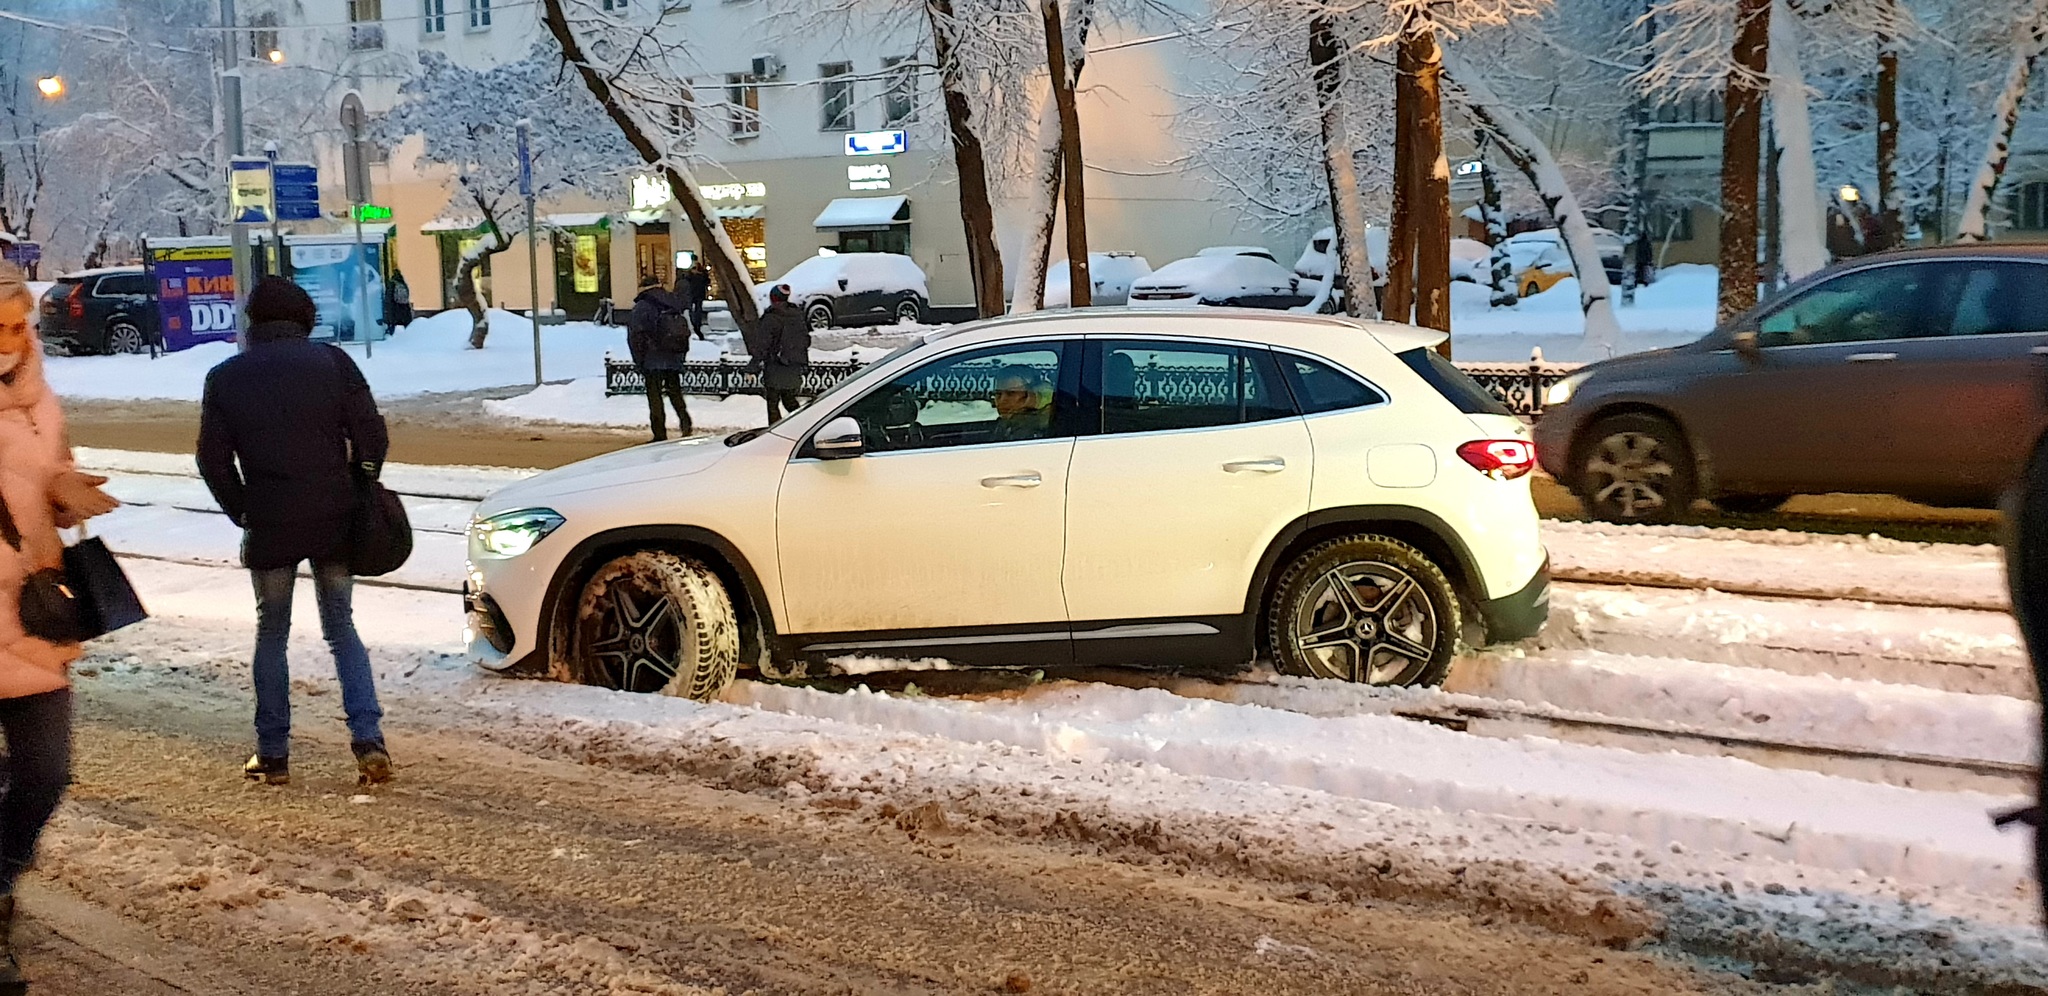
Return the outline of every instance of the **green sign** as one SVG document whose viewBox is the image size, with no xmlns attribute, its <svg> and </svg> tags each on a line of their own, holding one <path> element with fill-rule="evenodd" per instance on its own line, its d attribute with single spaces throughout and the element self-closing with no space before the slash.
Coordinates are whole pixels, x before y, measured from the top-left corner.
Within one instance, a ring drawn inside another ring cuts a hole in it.
<svg viewBox="0 0 2048 996">
<path fill-rule="evenodd" d="M 390 221 L 393 216 L 393 211 L 390 207 L 371 204 L 365 204 L 354 207 L 354 215 L 356 221 L 371 222 Z"/>
</svg>

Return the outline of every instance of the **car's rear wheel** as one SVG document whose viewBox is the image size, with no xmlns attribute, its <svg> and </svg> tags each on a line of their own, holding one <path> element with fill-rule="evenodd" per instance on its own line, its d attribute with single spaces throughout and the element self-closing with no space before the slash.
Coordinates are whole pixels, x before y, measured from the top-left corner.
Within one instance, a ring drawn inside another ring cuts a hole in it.
<svg viewBox="0 0 2048 996">
<path fill-rule="evenodd" d="M 1790 495 L 1780 494 L 1744 495 L 1723 495 L 1712 499 L 1713 504 L 1722 511 L 1733 514 L 1763 514 L 1775 511 L 1784 505 L 1789 499 Z"/>
<path fill-rule="evenodd" d="M 811 303 L 805 312 L 810 328 L 815 331 L 829 329 L 832 325 L 833 313 L 830 304 L 823 301 Z"/>
<path fill-rule="evenodd" d="M 668 694 L 703 701 L 716 696 L 735 679 L 739 654 L 739 632 L 732 599 L 717 575 L 702 563 L 667 551 L 645 550 L 615 558 L 598 567 L 580 591 L 562 660 L 568 680 L 624 691 Z"/>
<path fill-rule="evenodd" d="M 1534 281 L 1530 281 L 1524 285 L 1520 295 L 1523 297 L 1532 297 L 1540 293 L 1543 289 L 1540 284 Z"/>
<path fill-rule="evenodd" d="M 906 297 L 897 304 L 894 312 L 896 324 L 916 324 L 922 320 L 922 309 L 916 297 Z"/>
<path fill-rule="evenodd" d="M 1380 685 L 1431 686 L 1442 683 L 1456 655 L 1463 626 L 1459 599 L 1442 569 L 1413 545 L 1382 535 L 1358 534 L 1326 541 L 1297 554 L 1277 581 L 1265 615 L 1270 658 L 1283 673 Z"/>
<path fill-rule="evenodd" d="M 118 319 L 108 325 L 106 331 L 106 351 L 108 355 L 125 354 L 139 354 L 146 349 L 147 339 L 139 327 L 130 320 Z"/>
<path fill-rule="evenodd" d="M 1696 493 L 1692 457 L 1681 432 L 1668 420 L 1649 414 L 1629 413 L 1606 418 L 1591 427 L 1579 449 L 1576 490 L 1589 515 L 1599 520 L 1620 523 L 1669 523 L 1688 515 Z"/>
</svg>

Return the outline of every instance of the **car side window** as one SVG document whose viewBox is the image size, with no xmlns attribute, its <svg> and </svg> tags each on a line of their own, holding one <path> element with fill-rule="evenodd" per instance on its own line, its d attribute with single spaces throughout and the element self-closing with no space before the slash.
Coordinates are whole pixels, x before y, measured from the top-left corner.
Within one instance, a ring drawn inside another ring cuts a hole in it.
<svg viewBox="0 0 2048 996">
<path fill-rule="evenodd" d="M 1060 388 L 1067 349 L 1062 343 L 1007 344 L 939 358 L 902 374 L 855 402 L 845 413 L 860 423 L 867 452 L 886 452 L 1054 438 L 1067 433 L 1060 429 L 1076 402 Z"/>
<path fill-rule="evenodd" d="M 1386 402 L 1387 398 L 1382 392 L 1325 362 L 1296 355 L 1282 353 L 1278 357 L 1300 412 L 1305 415 L 1370 406 Z"/>
<path fill-rule="evenodd" d="M 1946 332 L 1950 335 L 1993 335 L 2048 332 L 2048 266 L 2014 261 L 1981 261 L 1948 264 L 1959 270 L 1954 318 Z"/>
<path fill-rule="evenodd" d="M 1758 345 L 1766 348 L 1901 339 L 1933 333 L 1946 326 L 1942 293 L 1944 266 L 1910 263 L 1853 271 L 1816 285 L 1761 318 L 1758 329 Z"/>
<path fill-rule="evenodd" d="M 121 274 L 105 276 L 101 278 L 94 292 L 96 296 L 104 297 L 123 296 L 139 296 L 145 293 L 145 279 L 142 275 Z"/>
<path fill-rule="evenodd" d="M 1272 364 L 1269 351 L 1228 345 L 1166 342 L 1114 341 L 1101 343 L 1102 433 L 1115 434 L 1213 427 L 1294 417 L 1293 405 Z"/>
</svg>

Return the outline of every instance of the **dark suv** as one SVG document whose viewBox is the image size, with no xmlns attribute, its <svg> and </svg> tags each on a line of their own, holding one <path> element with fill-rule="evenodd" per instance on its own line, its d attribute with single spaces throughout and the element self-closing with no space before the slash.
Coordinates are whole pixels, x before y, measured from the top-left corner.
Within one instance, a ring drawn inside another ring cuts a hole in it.
<svg viewBox="0 0 2048 996">
<path fill-rule="evenodd" d="M 63 275 L 46 291 L 41 302 L 40 332 L 44 342 L 68 354 L 93 353 L 143 353 L 158 334 L 158 313 L 145 271 L 140 267 L 114 267 Z"/>
<path fill-rule="evenodd" d="M 1543 467 L 1577 494 L 1592 516 L 1614 522 L 1664 522 L 1685 516 L 1695 498 L 1708 498 L 1727 512 L 1769 511 L 1792 495 L 1837 492 L 1891 494 L 1936 505 L 1992 507 L 2048 424 L 2036 380 L 2048 355 L 2048 246 L 1977 246 L 1917 250 L 1867 257 L 1816 274 L 1690 345 L 1623 357 L 1587 366 L 1552 388 L 1535 431 Z"/>
</svg>

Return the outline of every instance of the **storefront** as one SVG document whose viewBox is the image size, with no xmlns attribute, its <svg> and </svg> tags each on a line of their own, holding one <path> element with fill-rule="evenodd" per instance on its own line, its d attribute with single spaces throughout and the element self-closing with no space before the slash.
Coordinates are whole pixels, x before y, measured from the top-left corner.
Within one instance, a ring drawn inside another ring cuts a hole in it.
<svg viewBox="0 0 2048 996">
<path fill-rule="evenodd" d="M 910 234 L 910 206 L 905 195 L 872 197 L 851 197 L 834 199 L 815 217 L 814 226 L 820 233 L 836 236 L 838 253 L 877 252 L 911 255 Z"/>
<path fill-rule="evenodd" d="M 438 255 L 441 296 L 445 307 L 457 307 L 460 298 L 456 290 L 456 281 L 462 259 L 480 244 L 487 230 L 483 224 L 473 219 L 434 220 L 421 227 L 421 232 L 434 238 Z M 491 257 L 485 256 L 474 273 L 478 294 L 482 300 L 491 301 Z"/>
<path fill-rule="evenodd" d="M 600 302 L 609 297 L 612 277 L 612 235 L 610 217 L 601 213 L 555 214 L 544 216 L 540 221 L 549 230 L 554 256 L 555 304 L 570 320 L 589 320 L 598 313 Z"/>
</svg>

